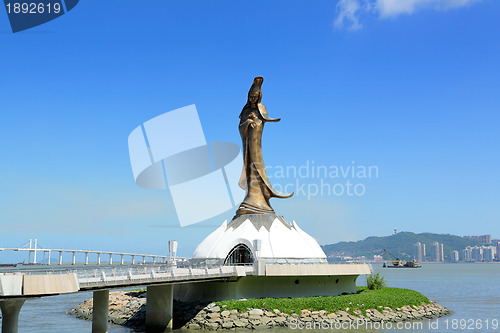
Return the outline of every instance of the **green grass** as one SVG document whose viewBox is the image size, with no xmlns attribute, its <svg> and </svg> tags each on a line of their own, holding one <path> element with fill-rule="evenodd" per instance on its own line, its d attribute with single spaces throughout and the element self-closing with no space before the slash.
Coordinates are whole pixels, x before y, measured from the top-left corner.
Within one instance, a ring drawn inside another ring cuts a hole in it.
<svg viewBox="0 0 500 333">
<path fill-rule="evenodd" d="M 389 288 L 385 288 L 377 290 L 369 290 L 365 287 L 358 287 L 359 291 L 357 294 L 352 294 L 337 296 L 275 299 L 271 298 L 242 300 L 235 300 L 215 302 L 219 306 L 229 310 L 235 309 L 241 312 L 254 308 L 272 310 L 277 309 L 282 312 L 290 314 L 296 313 L 300 314 L 302 309 L 307 309 L 311 311 L 325 310 L 329 313 L 341 310 L 345 311 L 349 308 L 348 312 L 352 314 L 354 310 L 361 310 L 364 314 L 367 309 L 372 309 L 382 307 L 389 307 L 393 309 L 408 305 L 414 305 L 419 306 L 423 303 L 430 303 L 429 299 L 417 292 L 409 289 Z"/>
</svg>

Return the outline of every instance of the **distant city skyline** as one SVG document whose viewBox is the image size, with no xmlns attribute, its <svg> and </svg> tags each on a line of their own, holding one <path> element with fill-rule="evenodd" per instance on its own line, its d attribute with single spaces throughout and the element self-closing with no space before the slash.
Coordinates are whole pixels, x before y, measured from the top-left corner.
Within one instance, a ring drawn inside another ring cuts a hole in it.
<svg viewBox="0 0 500 333">
<path fill-rule="evenodd" d="M 483 245 L 479 246 L 468 246 L 460 252 L 456 250 L 450 252 L 449 256 L 444 253 L 444 244 L 442 243 L 434 242 L 431 247 L 430 259 L 426 257 L 425 248 L 425 244 L 418 242 L 414 245 L 414 256 L 417 261 L 422 262 L 428 261 L 435 262 L 443 262 L 447 261 L 454 262 L 466 261 L 471 262 L 491 262 L 496 260 L 500 261 L 500 241 L 492 241 L 491 235 L 482 235 L 478 236 L 462 236 L 472 240 L 480 241 Z"/>
<path fill-rule="evenodd" d="M 426 262 L 491 262 L 499 260 L 500 240 L 492 239 L 490 235 L 466 236 L 462 236 L 447 234 L 440 234 L 424 233 L 418 234 L 403 232 L 403 236 L 399 238 L 398 233 L 383 237 L 370 237 L 362 241 L 354 242 L 342 242 L 325 246 L 324 248 L 331 261 L 365 261 L 365 260 L 377 262 L 389 260 L 389 256 L 384 251 L 388 251 L 392 259 L 413 260 L 421 263 Z M 409 239 L 421 239 L 414 243 L 405 241 Z M 481 240 L 485 241 L 488 243 L 481 242 Z M 441 241 L 434 241 L 438 239 Z"/>
</svg>

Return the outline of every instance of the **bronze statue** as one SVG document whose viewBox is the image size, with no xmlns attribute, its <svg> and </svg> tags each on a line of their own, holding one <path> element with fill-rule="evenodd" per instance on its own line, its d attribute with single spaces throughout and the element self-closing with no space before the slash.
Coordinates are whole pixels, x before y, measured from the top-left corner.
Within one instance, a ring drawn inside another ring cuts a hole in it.
<svg viewBox="0 0 500 333">
<path fill-rule="evenodd" d="M 270 183 L 267 175 L 262 154 L 261 141 L 264 126 L 265 122 L 277 122 L 281 120 L 270 118 L 264 105 L 261 104 L 262 94 L 261 86 L 263 82 L 263 78 L 259 76 L 254 78 L 254 81 L 248 93 L 248 100 L 240 115 L 239 131 L 242 139 L 244 162 L 242 174 L 239 182 L 239 186 L 246 191 L 246 197 L 235 214 L 275 214 L 269 202 L 271 197 L 284 198 L 288 198 L 294 194 L 284 194 L 275 190 Z"/>
</svg>

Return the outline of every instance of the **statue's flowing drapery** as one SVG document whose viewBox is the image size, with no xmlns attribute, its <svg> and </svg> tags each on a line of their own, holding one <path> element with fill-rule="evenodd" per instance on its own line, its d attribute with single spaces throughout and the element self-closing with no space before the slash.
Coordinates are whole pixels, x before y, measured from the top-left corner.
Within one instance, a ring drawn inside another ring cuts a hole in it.
<svg viewBox="0 0 500 333">
<path fill-rule="evenodd" d="M 276 122 L 281 119 L 273 119 L 268 116 L 266 108 L 261 102 L 262 95 L 261 86 L 263 81 L 263 77 L 256 77 L 252 86 L 249 92 L 249 98 L 240 115 L 239 131 L 242 139 L 244 161 L 242 174 L 239 182 L 239 186 L 246 190 L 246 197 L 235 214 L 274 214 L 274 211 L 270 205 L 269 201 L 271 197 L 284 198 L 288 198 L 294 194 L 284 194 L 275 190 L 270 183 L 265 168 L 261 146 L 261 140 L 265 122 Z"/>
</svg>

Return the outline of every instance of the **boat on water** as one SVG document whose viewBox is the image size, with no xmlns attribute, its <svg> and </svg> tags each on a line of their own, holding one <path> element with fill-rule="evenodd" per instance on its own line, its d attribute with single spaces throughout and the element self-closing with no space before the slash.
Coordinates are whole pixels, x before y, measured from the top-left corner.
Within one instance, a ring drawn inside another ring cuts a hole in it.
<svg viewBox="0 0 500 333">
<path fill-rule="evenodd" d="M 0 267 L 15 267 L 18 265 L 14 263 L 15 264 L 0 264 Z"/>
<path fill-rule="evenodd" d="M 416 261 L 408 261 L 403 264 L 399 265 L 387 265 L 384 263 L 383 267 L 392 268 L 419 268 L 422 266 Z"/>
<path fill-rule="evenodd" d="M 393 260 L 389 253 L 384 249 L 384 251 L 387 255 L 392 264 L 393 265 L 386 265 L 384 262 L 383 267 L 392 268 L 420 268 L 419 262 L 414 260 L 415 261 L 406 261 L 403 265 L 403 261 L 396 258 L 396 260 Z"/>
</svg>

